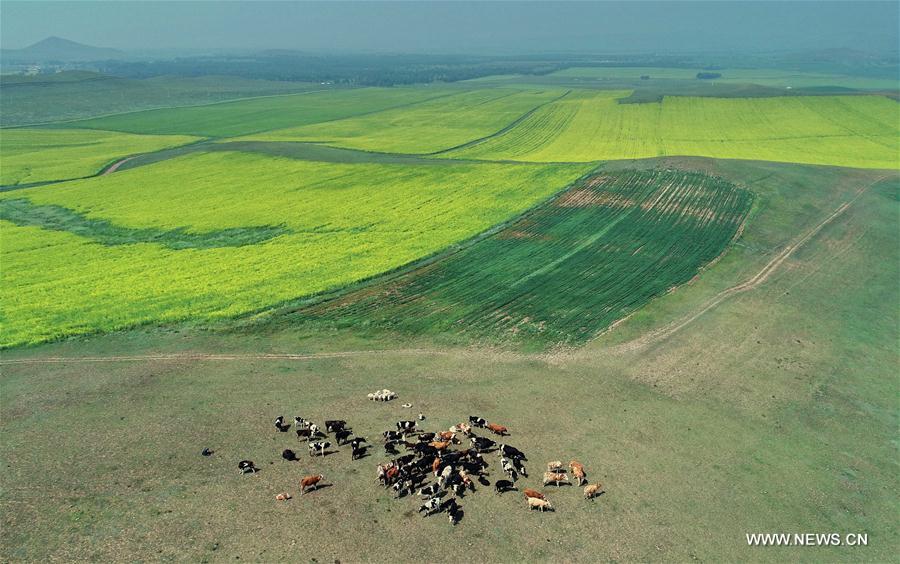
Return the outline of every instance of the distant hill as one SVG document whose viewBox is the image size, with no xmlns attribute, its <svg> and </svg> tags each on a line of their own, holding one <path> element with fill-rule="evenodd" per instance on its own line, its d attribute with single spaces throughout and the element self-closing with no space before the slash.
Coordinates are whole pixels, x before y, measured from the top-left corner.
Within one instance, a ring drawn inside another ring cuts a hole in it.
<svg viewBox="0 0 900 564">
<path fill-rule="evenodd" d="M 119 59 L 127 56 L 124 52 L 116 49 L 91 46 L 54 36 L 47 38 L 27 47 L 20 49 L 3 49 L 0 55 L 5 63 L 37 63 L 51 61 L 91 61 L 115 59 Z"/>
</svg>

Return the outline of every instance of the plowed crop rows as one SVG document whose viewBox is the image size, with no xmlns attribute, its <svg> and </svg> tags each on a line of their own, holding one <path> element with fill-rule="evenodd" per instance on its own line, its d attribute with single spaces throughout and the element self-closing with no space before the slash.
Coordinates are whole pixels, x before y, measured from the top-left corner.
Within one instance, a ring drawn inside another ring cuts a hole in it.
<svg viewBox="0 0 900 564">
<path fill-rule="evenodd" d="M 721 179 L 701 174 L 676 171 L 625 172 L 595 175 L 496 234 L 445 259 L 384 284 L 301 310 L 296 315 L 305 320 L 323 320 L 337 324 L 373 324 L 403 331 L 463 333 L 488 340 L 533 340 L 545 345 L 582 342 L 671 288 L 691 280 L 704 265 L 716 258 L 734 238 L 752 204 L 752 194 Z"/>
</svg>

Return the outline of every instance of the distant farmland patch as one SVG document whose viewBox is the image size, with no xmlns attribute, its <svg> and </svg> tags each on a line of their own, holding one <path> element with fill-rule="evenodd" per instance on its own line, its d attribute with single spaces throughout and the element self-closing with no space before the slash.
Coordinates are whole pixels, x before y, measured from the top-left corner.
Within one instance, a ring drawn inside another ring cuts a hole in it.
<svg viewBox="0 0 900 564">
<path fill-rule="evenodd" d="M 883 96 L 824 96 L 756 98 L 665 97 L 661 103 L 620 104 L 617 99 L 625 96 L 623 92 L 581 90 L 540 108 L 507 131 L 483 142 L 446 154 L 451 157 L 538 162 L 582 162 L 668 156 L 702 156 L 858 167 L 894 169 L 900 167 L 900 104 Z"/>
<path fill-rule="evenodd" d="M 155 134 L 182 134 L 206 137 L 220 137 L 244 135 L 272 129 L 303 125 L 344 118 L 415 103 L 449 94 L 452 90 L 416 88 L 362 88 L 356 89 L 324 91 L 244 100 L 201 106 L 156 109 L 71 122 L 60 126 Z"/>
<path fill-rule="evenodd" d="M 557 89 L 532 90 L 495 88 L 467 91 L 404 107 L 331 122 L 271 131 L 250 136 L 253 140 L 276 141 L 318 141 L 334 146 L 384 152 L 415 153 L 429 153 L 454 147 L 495 133 L 535 108 L 563 96 L 567 90 Z"/>
<path fill-rule="evenodd" d="M 516 340 L 546 344 L 583 342 L 653 299 L 690 280 L 701 268 L 719 256 L 736 235 L 752 203 L 752 194 L 724 180 L 699 173 L 675 171 L 626 172 L 596 174 L 503 230 L 447 258 L 385 283 L 292 313 L 291 319 L 357 326 L 370 324 L 413 333 L 456 333 L 493 341 Z"/>
<path fill-rule="evenodd" d="M 0 150 L 4 159 L 0 171 L 0 185 L 7 186 L 85 177 L 97 173 L 103 166 L 128 155 L 159 150 L 186 144 L 196 139 L 192 137 L 173 135 L 139 135 L 106 131 L 80 130 L 14 129 L 4 129 L 0 134 Z"/>
</svg>

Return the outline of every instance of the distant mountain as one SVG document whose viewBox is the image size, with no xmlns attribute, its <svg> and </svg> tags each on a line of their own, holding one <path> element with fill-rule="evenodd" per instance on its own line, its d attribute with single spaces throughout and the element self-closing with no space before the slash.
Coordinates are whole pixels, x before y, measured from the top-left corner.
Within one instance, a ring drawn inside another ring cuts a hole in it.
<svg viewBox="0 0 900 564">
<path fill-rule="evenodd" d="M 93 61 L 125 58 L 125 53 L 117 49 L 96 47 L 57 37 L 49 37 L 30 46 L 20 49 L 3 49 L 0 55 L 5 63 L 36 63 L 52 61 Z"/>
</svg>

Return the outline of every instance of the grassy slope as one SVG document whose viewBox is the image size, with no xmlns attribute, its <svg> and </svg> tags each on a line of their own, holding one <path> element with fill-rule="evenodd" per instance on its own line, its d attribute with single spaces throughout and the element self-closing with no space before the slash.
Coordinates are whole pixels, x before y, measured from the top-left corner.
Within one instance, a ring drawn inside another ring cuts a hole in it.
<svg viewBox="0 0 900 564">
<path fill-rule="evenodd" d="M 0 120 L 1 126 L 14 126 L 93 117 L 115 113 L 136 111 L 154 108 L 197 105 L 249 97 L 286 94 L 324 88 L 320 84 L 245 79 L 237 77 L 205 76 L 201 77 L 179 77 L 163 76 L 144 79 L 128 79 L 111 77 L 90 72 L 72 71 L 34 77 L 5 76 L 0 83 L 3 100 L 3 110 Z"/>
<path fill-rule="evenodd" d="M 2 403 L 4 447 L 2 550 L 5 558 L 127 558 L 139 553 L 158 558 L 285 560 L 451 560 L 459 555 L 446 547 L 459 544 L 483 560 L 622 560 L 889 561 L 900 545 L 894 524 L 898 506 L 896 375 L 898 247 L 896 186 L 872 189 L 789 260 L 768 283 L 719 306 L 668 340 L 625 354 L 614 345 L 687 313 L 713 294 L 754 272 L 779 249 L 880 176 L 872 172 L 697 159 L 680 163 L 749 182 L 761 197 L 742 246 L 694 284 L 655 302 L 610 335 L 576 353 L 534 358 L 488 351 L 448 351 L 441 355 L 387 353 L 305 361 L 160 362 L 4 366 Z M 275 435 L 269 420 L 276 414 L 345 418 L 369 436 L 410 413 L 395 403 L 376 406 L 362 398 L 367 391 L 385 386 L 395 389 L 438 429 L 475 412 L 511 426 L 510 442 L 530 454 L 532 471 L 548 459 L 576 457 L 586 463 L 591 477 L 605 482 L 608 493 L 591 506 L 570 489 L 548 490 L 557 514 L 528 513 L 518 496 L 479 492 L 462 501 L 466 516 L 455 530 L 441 517 L 422 519 L 411 501 L 393 501 L 373 484 L 374 457 L 352 464 L 346 451 L 323 460 L 282 463 L 277 454 L 292 441 Z M 177 330 L 139 331 L 6 353 L 5 359 L 192 351 L 239 352 L 332 350 L 423 345 L 428 343 L 341 332 L 308 336 L 294 332 L 219 334 Z M 869 532 L 869 548 L 747 548 L 743 534 L 753 531 L 816 531 Z M 280 490 L 295 492 L 299 475 L 322 471 L 335 486 L 280 506 L 272 497 Z M 254 459 L 265 470 L 257 477 L 239 477 L 233 465 L 244 456 Z M 219 451 L 209 460 L 197 454 L 205 445 Z"/>
<path fill-rule="evenodd" d="M 51 190 L 30 188 L 4 194 L 3 198 L 28 199 L 34 204 L 61 206 L 80 213 L 88 220 L 105 220 L 104 228 L 131 233 L 161 233 L 181 229 L 198 234 L 245 228 L 284 227 L 288 232 L 265 242 L 235 247 L 174 249 L 137 237 L 134 244 L 113 246 L 84 235 L 3 222 L 4 246 L 3 293 L 4 345 L 153 322 L 232 315 L 350 283 L 408 263 L 478 233 L 538 203 L 586 172 L 589 167 L 446 163 L 440 166 L 317 163 L 238 153 L 214 153 L 188 156 L 107 176 L 57 185 Z"/>
<path fill-rule="evenodd" d="M 620 104 L 615 101 L 622 94 L 614 91 L 581 91 L 541 108 L 512 129 L 483 143 L 449 153 L 458 157 L 552 162 L 639 158 L 672 155 L 688 155 L 840 165 L 868 168 L 898 168 L 900 106 L 895 101 L 879 96 L 833 97 L 798 97 L 731 99 L 668 97 L 658 104 Z"/>
<path fill-rule="evenodd" d="M 196 138 L 177 135 L 138 135 L 105 131 L 75 130 L 13 129 L 0 131 L 0 150 L 3 156 L 3 165 L 0 174 L 0 185 L 12 185 L 77 178 L 95 174 L 104 166 L 130 154 L 159 150 L 189 143 Z"/>
<path fill-rule="evenodd" d="M 564 90 L 545 90 L 535 91 L 494 88 L 460 93 L 453 96 L 425 102 L 401 109 L 389 110 L 365 116 L 349 118 L 333 122 L 271 131 L 251 136 L 249 139 L 271 141 L 319 141 L 335 146 L 386 152 L 409 153 L 428 153 L 450 148 L 494 133 L 537 106 L 564 95 Z"/>
<path fill-rule="evenodd" d="M 433 88 L 372 88 L 303 93 L 295 95 L 261 98 L 194 107 L 157 109 L 73 122 L 65 126 L 154 134 L 183 134 L 214 137 L 238 136 L 273 129 L 339 119 L 419 102 L 447 94 L 449 91 Z"/>
</svg>

